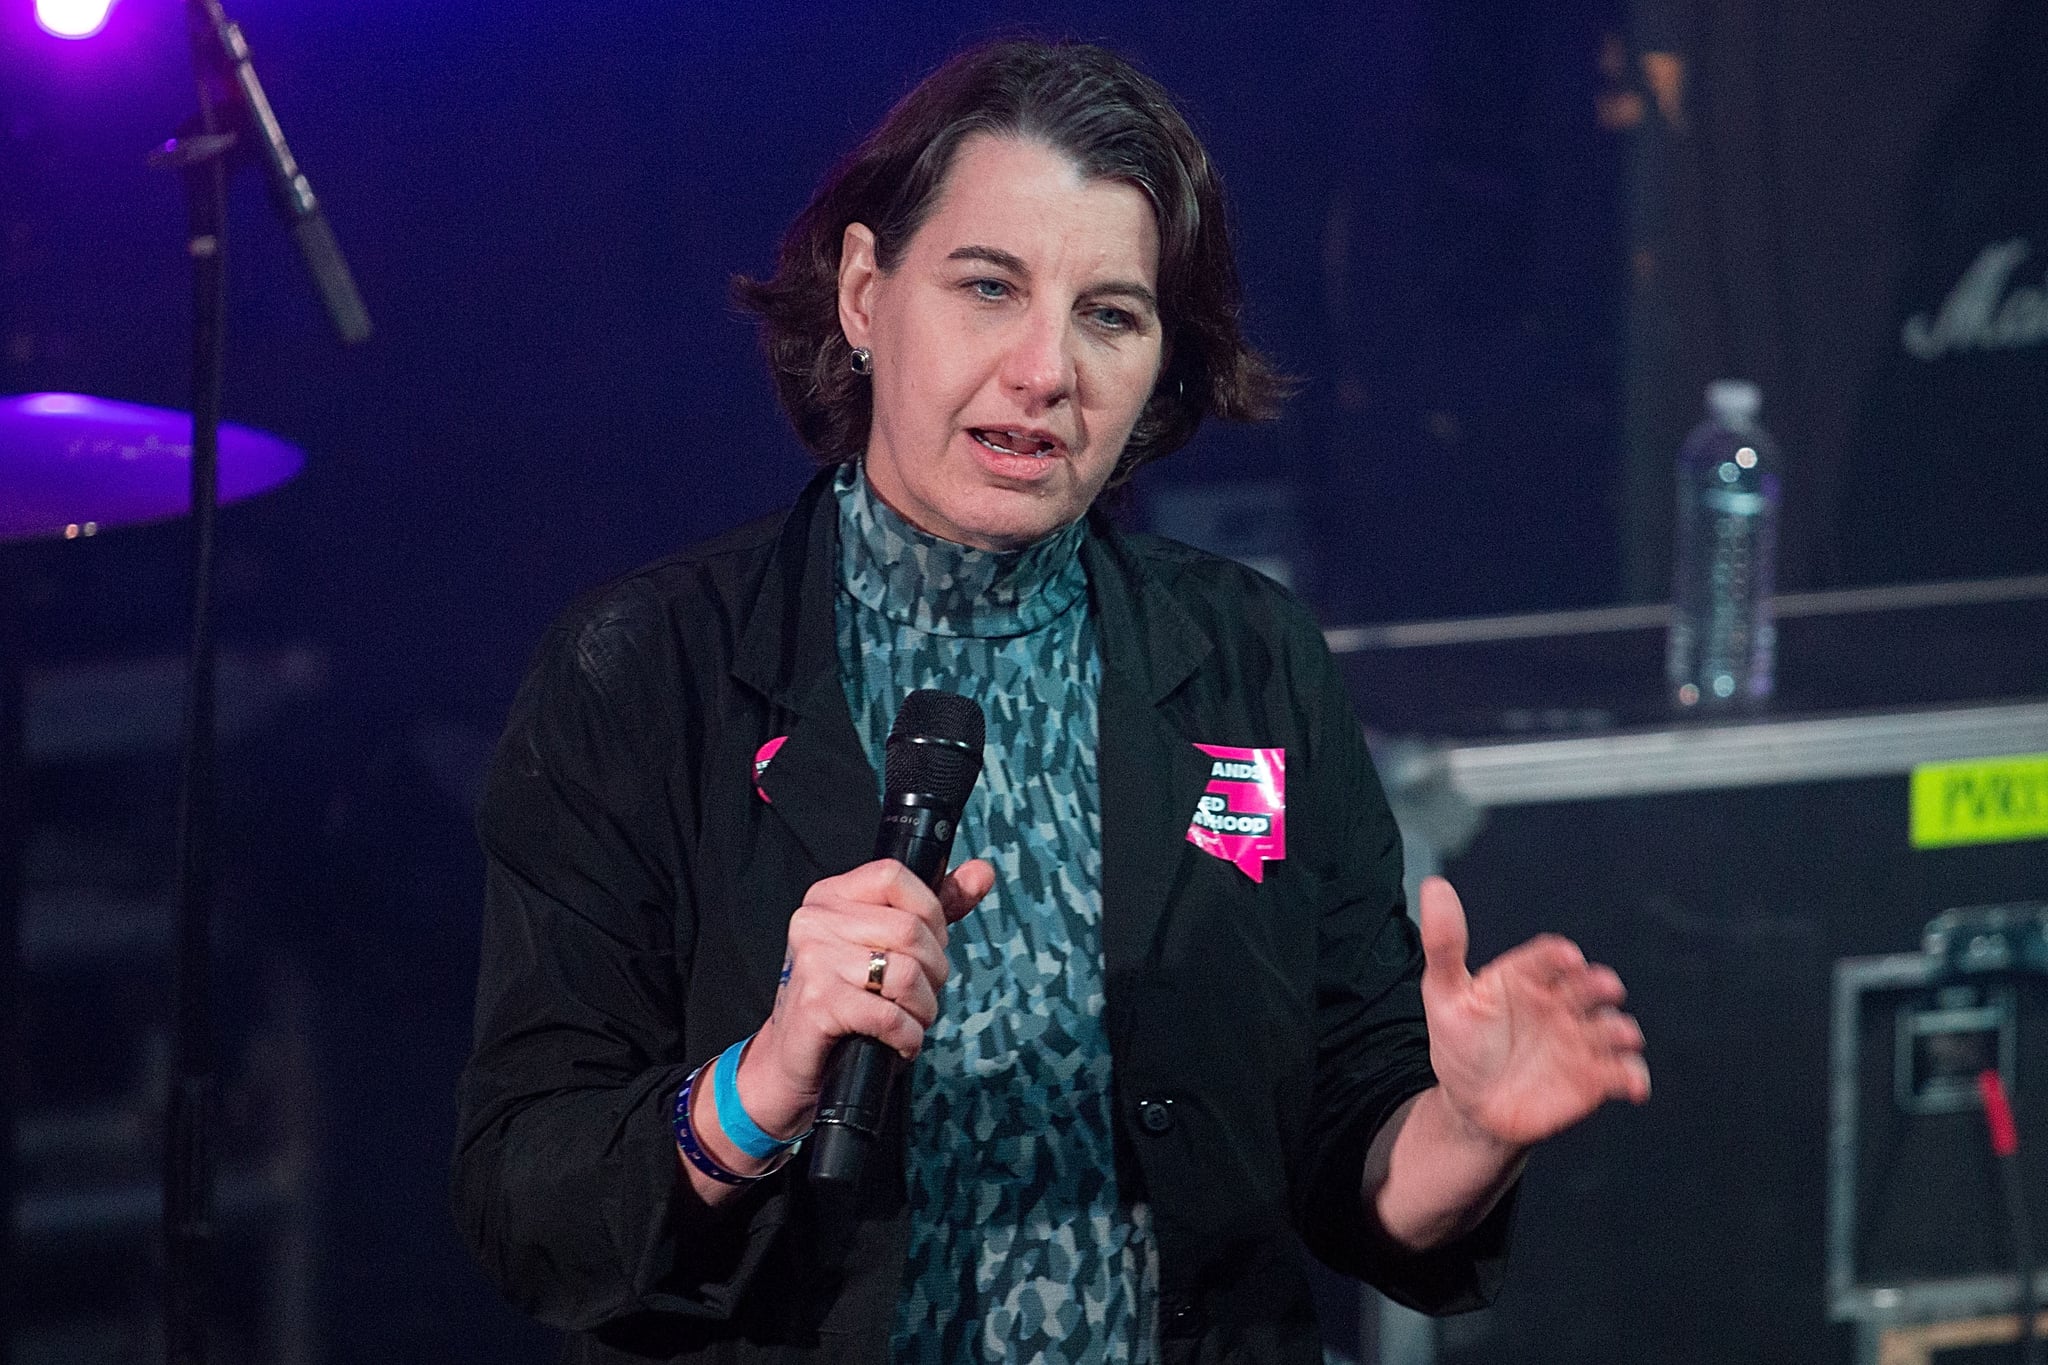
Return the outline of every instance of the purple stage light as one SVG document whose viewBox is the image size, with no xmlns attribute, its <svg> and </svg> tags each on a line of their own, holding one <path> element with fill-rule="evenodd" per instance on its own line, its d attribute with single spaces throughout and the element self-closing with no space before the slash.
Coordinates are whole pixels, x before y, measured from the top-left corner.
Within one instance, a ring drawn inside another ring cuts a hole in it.
<svg viewBox="0 0 2048 1365">
<path fill-rule="evenodd" d="M 69 39 L 84 39 L 96 35 L 105 25 L 113 0 L 36 0 L 35 9 L 38 23 L 47 32 L 57 37 Z"/>
</svg>

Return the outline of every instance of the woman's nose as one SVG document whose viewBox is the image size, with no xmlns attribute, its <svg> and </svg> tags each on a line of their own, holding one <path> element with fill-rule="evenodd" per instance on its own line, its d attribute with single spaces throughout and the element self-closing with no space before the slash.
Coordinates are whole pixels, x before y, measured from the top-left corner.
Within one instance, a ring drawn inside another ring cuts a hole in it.
<svg viewBox="0 0 2048 1365">
<path fill-rule="evenodd" d="M 1022 319 L 1004 359 L 1002 375 L 1005 386 L 1022 397 L 1032 407 L 1052 407 L 1072 395 L 1076 378 L 1071 333 L 1064 316 L 1054 317 L 1034 313 Z"/>
</svg>

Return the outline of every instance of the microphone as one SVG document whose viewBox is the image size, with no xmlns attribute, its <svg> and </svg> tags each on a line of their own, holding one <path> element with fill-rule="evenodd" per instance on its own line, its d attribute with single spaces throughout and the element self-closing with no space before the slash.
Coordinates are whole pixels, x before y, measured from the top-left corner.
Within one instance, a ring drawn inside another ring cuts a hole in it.
<svg viewBox="0 0 2048 1365">
<path fill-rule="evenodd" d="M 192 0 L 188 7 L 194 32 L 209 31 L 219 50 L 212 55 L 221 62 L 240 99 L 260 147 L 261 157 L 276 206 L 285 218 L 332 323 L 344 345 L 355 345 L 370 336 L 371 322 L 342 253 L 320 205 L 286 143 L 284 134 L 253 67 L 250 50 L 240 29 L 225 13 L 220 0 Z"/>
<path fill-rule="evenodd" d="M 986 723 L 981 709 L 973 700 L 945 691 L 925 689 L 910 693 L 900 708 L 885 747 L 885 795 L 874 855 L 902 862 L 925 885 L 935 891 L 944 878 L 959 817 L 981 770 Z M 888 1099 L 901 1060 L 894 1050 L 872 1037 L 852 1035 L 839 1039 L 829 1059 L 809 1147 L 811 1181 L 850 1187 L 859 1182 L 868 1150 L 887 1116 Z"/>
</svg>

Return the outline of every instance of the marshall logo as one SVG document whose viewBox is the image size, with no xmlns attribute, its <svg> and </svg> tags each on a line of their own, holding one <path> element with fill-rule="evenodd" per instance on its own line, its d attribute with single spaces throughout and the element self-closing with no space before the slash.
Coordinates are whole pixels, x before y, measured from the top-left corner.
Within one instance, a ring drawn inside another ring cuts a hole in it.
<svg viewBox="0 0 2048 1365">
<path fill-rule="evenodd" d="M 1957 351 L 2019 349 L 2048 342 L 2048 276 L 2039 286 L 2023 285 L 2007 290 L 2013 275 L 2030 254 L 2029 242 L 2021 237 L 1986 246 L 1952 289 L 1933 318 L 1922 312 L 1909 317 L 1902 326 L 1901 344 L 1912 357 L 1930 362 Z"/>
</svg>

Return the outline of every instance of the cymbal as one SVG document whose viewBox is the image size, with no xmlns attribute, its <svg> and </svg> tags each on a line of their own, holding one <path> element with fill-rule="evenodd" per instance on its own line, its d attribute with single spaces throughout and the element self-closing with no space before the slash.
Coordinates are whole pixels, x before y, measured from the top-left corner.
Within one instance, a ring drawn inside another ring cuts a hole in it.
<svg viewBox="0 0 2048 1365">
<path fill-rule="evenodd" d="M 191 418 L 187 413 L 67 393 L 36 393 L 0 398 L 0 541 L 89 536 L 114 527 L 160 521 L 185 515 L 190 509 Z M 303 451 L 281 439 L 247 427 L 223 422 L 219 431 L 218 499 L 224 504 L 274 488 L 290 480 L 303 465 Z"/>
</svg>

